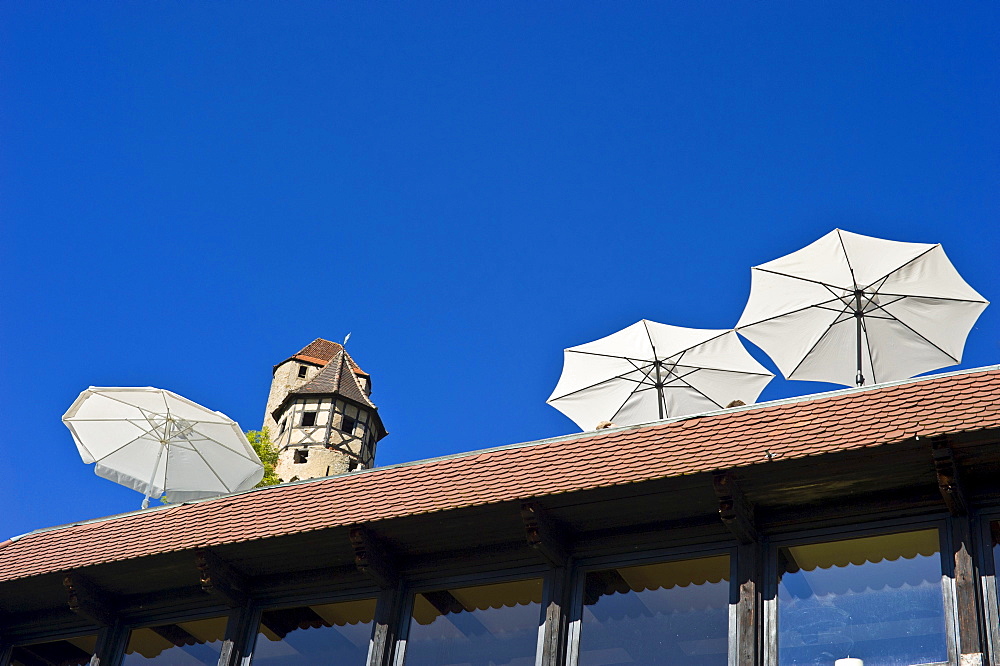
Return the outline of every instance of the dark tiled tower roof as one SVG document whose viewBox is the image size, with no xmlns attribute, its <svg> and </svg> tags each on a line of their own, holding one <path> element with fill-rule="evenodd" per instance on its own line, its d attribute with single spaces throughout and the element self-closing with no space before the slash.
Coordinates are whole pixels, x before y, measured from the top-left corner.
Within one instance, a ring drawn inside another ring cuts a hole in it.
<svg viewBox="0 0 1000 666">
<path fill-rule="evenodd" d="M 303 360 L 321 365 L 321 370 L 310 380 L 301 386 L 290 391 L 281 403 L 272 413 L 273 418 L 277 421 L 290 404 L 297 398 L 308 396 L 332 395 L 345 399 L 371 411 L 376 442 L 388 434 L 377 411 L 377 407 L 371 400 L 359 377 L 368 380 L 369 375 L 363 371 L 340 344 L 321 339 L 317 339 L 297 354 L 286 360 Z M 332 352 L 331 358 L 324 363 L 315 354 L 327 354 Z"/>
<path fill-rule="evenodd" d="M 358 381 L 357 374 L 358 370 L 356 365 L 346 350 L 341 349 L 333 359 L 311 380 L 302 386 L 290 392 L 290 395 L 309 395 L 336 394 L 375 410 L 375 406 L 371 401 Z"/>
</svg>

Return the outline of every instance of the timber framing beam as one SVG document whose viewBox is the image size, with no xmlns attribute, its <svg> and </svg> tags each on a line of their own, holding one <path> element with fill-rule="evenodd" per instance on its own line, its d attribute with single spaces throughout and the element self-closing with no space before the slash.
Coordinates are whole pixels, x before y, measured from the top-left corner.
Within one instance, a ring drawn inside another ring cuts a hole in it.
<svg viewBox="0 0 1000 666">
<path fill-rule="evenodd" d="M 69 572 L 63 576 L 63 585 L 68 595 L 68 606 L 71 611 L 105 627 L 113 625 L 115 621 L 113 609 L 114 605 L 110 596 L 93 584 L 88 578 L 77 572 Z"/>
<path fill-rule="evenodd" d="M 380 589 L 386 590 L 395 588 L 401 580 L 391 550 L 378 535 L 363 525 L 355 525 L 349 531 L 349 539 L 355 555 L 355 564 L 358 570 L 373 580 Z"/>
<path fill-rule="evenodd" d="M 727 471 L 720 471 L 713 474 L 713 487 L 719 503 L 719 514 L 723 523 L 742 545 L 759 542 L 759 535 L 755 522 L 753 505 L 748 501 L 732 473 Z"/>
<path fill-rule="evenodd" d="M 969 505 L 963 485 L 958 465 L 954 457 L 950 443 L 947 438 L 942 436 L 931 439 L 932 454 L 939 490 L 943 500 L 951 516 L 969 516 Z"/>
<path fill-rule="evenodd" d="M 520 512 L 524 526 L 527 543 L 555 568 L 566 567 L 570 559 L 569 541 L 564 531 L 550 519 L 539 503 L 531 501 L 522 503 Z"/>
<path fill-rule="evenodd" d="M 205 592 L 219 598 L 231 608 L 241 607 L 247 602 L 249 586 L 245 577 L 230 565 L 209 550 L 203 549 L 195 552 L 195 565 L 199 572 L 201 589 Z"/>
</svg>

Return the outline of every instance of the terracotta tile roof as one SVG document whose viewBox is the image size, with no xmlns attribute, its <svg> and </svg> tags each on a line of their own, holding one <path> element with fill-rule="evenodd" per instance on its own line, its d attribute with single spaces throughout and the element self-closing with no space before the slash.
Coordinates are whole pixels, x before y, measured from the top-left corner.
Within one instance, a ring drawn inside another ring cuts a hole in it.
<svg viewBox="0 0 1000 666">
<path fill-rule="evenodd" d="M 325 362 L 332 360 L 343 348 L 340 344 L 324 339 L 318 338 L 298 352 L 295 356 L 303 356 L 321 359 Z"/>
<path fill-rule="evenodd" d="M 320 338 L 318 338 L 295 354 L 274 366 L 275 369 L 289 360 L 299 360 L 324 366 L 336 357 L 344 349 L 341 344 Z M 356 363 L 353 359 L 349 359 L 353 370 L 358 374 L 368 376 Z"/>
<path fill-rule="evenodd" d="M 570 492 L 763 463 L 769 453 L 788 459 L 901 442 L 913 437 L 1000 428 L 1000 366 L 965 372 L 715 412 L 647 425 L 590 433 L 349 474 L 343 476 L 254 490 L 220 498 L 149 510 L 35 532 L 0 545 L 0 581 L 155 554 L 279 536 L 337 526 Z"/>
</svg>

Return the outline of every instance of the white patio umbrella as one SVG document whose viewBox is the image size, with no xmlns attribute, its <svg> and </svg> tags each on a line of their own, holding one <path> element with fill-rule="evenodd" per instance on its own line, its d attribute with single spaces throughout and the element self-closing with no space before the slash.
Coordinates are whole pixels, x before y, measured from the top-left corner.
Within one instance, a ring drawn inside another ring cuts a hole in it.
<svg viewBox="0 0 1000 666">
<path fill-rule="evenodd" d="M 965 339 L 988 302 L 964 281 L 947 258 L 941 245 L 891 241 L 861 235 L 837 229 L 797 252 L 752 268 L 751 296 L 735 329 L 763 350 L 772 358 L 787 379 L 812 380 L 862 386 L 869 377 L 875 383 L 898 380 L 961 362 Z"/>
<path fill-rule="evenodd" d="M 643 320 L 604 338 L 565 350 L 563 371 L 548 403 L 563 413 L 585 430 L 593 428 L 601 421 L 608 420 L 620 425 L 630 425 L 722 408 L 737 399 L 749 404 L 754 402 L 773 375 L 750 356 L 733 330 L 689 329 Z"/>
<path fill-rule="evenodd" d="M 158 498 L 166 494 L 172 502 L 215 496 L 254 487 L 263 477 L 263 466 L 236 422 L 219 412 L 211 410 L 169 391 L 150 387 L 90 387 L 79 395 L 62 418 L 71 432 L 84 463 L 96 463 L 95 474 L 145 494 L 141 508 L 147 508 L 150 497 Z"/>
</svg>

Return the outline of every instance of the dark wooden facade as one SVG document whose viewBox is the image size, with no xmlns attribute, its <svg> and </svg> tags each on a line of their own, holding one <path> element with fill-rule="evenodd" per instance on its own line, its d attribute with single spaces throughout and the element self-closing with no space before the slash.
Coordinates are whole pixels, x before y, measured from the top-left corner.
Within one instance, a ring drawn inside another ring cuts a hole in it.
<svg viewBox="0 0 1000 666">
<path fill-rule="evenodd" d="M 775 580 L 777 549 L 785 544 L 923 528 L 939 528 L 944 589 L 948 608 L 949 664 L 1000 664 L 1000 610 L 989 526 L 1000 518 L 1000 432 L 989 429 L 794 459 L 775 458 L 756 465 L 478 506 L 187 551 L 165 553 L 0 583 L 0 666 L 7 666 L 13 647 L 90 632 L 99 635 L 93 664 L 118 666 L 129 628 L 169 620 L 225 614 L 229 618 L 219 666 L 247 665 L 261 612 L 282 605 L 375 597 L 377 603 L 368 664 L 403 666 L 410 604 L 416 591 L 530 577 L 543 578 L 544 590 L 537 665 L 575 664 L 585 574 L 602 567 L 721 554 L 731 557 L 729 664 L 777 665 Z"/>
</svg>

